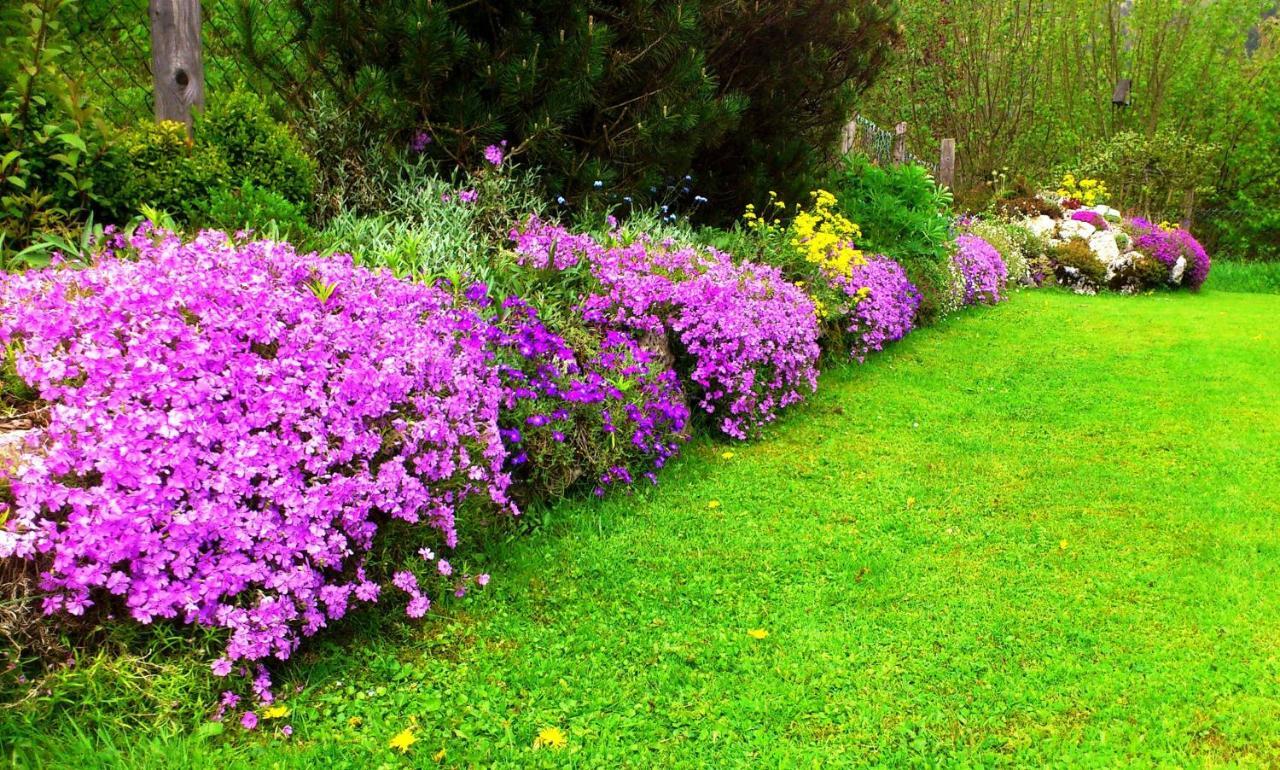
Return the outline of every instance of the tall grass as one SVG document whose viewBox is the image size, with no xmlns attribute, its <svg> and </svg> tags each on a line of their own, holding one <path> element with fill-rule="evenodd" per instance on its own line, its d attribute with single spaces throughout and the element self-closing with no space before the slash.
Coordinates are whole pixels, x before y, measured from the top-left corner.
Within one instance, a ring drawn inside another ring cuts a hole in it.
<svg viewBox="0 0 1280 770">
<path fill-rule="evenodd" d="M 1214 261 L 1205 289 L 1226 292 L 1280 294 L 1280 262 L 1248 262 Z"/>
</svg>

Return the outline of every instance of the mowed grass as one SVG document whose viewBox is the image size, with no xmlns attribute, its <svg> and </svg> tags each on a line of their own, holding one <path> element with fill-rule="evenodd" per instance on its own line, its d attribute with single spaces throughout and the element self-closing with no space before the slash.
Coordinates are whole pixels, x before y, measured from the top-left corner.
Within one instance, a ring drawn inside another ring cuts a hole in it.
<svg viewBox="0 0 1280 770">
<path fill-rule="evenodd" d="M 221 737 L 152 733 L 96 735 L 52 720 L 12 755 L 26 763 L 56 766 L 475 767 L 1216 766 L 1280 765 L 1280 324 L 1280 297 L 1223 293 L 1087 298 L 1045 291 L 1019 294 L 1002 306 L 972 311 L 916 335 L 865 365 L 828 371 L 817 396 L 749 446 L 696 441 L 652 493 L 560 505 L 544 528 L 490 553 L 494 581 L 485 593 L 447 606 L 431 620 L 319 642 L 283 675 L 289 716 L 250 736 L 232 727 Z M 542 727 L 562 728 L 568 744 L 559 750 L 532 747 Z M 402 755 L 387 744 L 407 727 L 418 740 Z M 284 721 L 293 725 L 293 738 L 270 737 Z"/>
</svg>

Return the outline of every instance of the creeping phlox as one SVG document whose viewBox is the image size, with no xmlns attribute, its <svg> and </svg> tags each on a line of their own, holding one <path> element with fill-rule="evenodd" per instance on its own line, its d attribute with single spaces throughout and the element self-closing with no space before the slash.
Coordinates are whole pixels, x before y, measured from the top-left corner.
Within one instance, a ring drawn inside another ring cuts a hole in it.
<svg viewBox="0 0 1280 770">
<path fill-rule="evenodd" d="M 1073 173 L 1066 173 L 1060 183 L 1057 195 L 1063 202 L 1076 202 L 1078 206 L 1092 207 L 1107 202 L 1109 194 L 1104 182 L 1100 180 L 1089 178 L 1078 179 Z"/>
<path fill-rule="evenodd" d="M 1002 300 L 1007 281 L 1008 271 L 998 251 L 985 240 L 975 235 L 963 234 L 956 238 L 956 251 L 952 261 L 953 269 L 957 276 L 957 287 L 960 294 L 961 304 L 965 306 L 983 303 L 995 304 Z"/>
<path fill-rule="evenodd" d="M 775 418 L 779 410 L 802 399 L 817 386 L 818 329 L 814 305 L 805 292 L 786 280 L 778 268 L 747 262 L 735 263 L 729 255 L 713 249 L 682 248 L 669 241 L 656 242 L 646 237 L 606 246 L 533 217 L 512 236 L 521 263 L 538 268 L 569 269 L 585 261 L 595 282 L 582 303 L 583 318 L 592 323 L 638 335 L 667 336 L 690 363 L 683 375 L 699 408 L 716 419 L 719 429 L 731 437 L 742 438 Z"/>
<path fill-rule="evenodd" d="M 1143 218 L 1135 217 L 1127 223 L 1127 229 L 1132 237 L 1132 249 L 1161 262 L 1169 272 L 1168 282 L 1175 284 L 1180 283 L 1193 290 L 1198 290 L 1209 276 L 1211 261 L 1205 249 L 1187 230 L 1167 222 L 1156 225 Z"/>
<path fill-rule="evenodd" d="M 190 242 L 144 228 L 84 270 L 50 269 L 0 277 L 0 344 L 14 351 L 16 371 L 49 405 L 48 422 L 10 480 L 14 505 L 0 531 L 0 557 L 39 561 L 45 613 L 83 614 L 94 603 L 111 602 L 142 624 L 165 618 L 228 630 L 227 646 L 213 671 L 250 673 L 244 662 L 289 658 L 302 639 L 342 617 L 353 603 L 377 601 L 382 586 L 363 563 L 380 528 L 397 518 L 443 548 L 457 544 L 456 516 L 466 501 L 479 500 L 512 513 L 498 420 L 503 388 L 477 314 L 446 291 L 355 267 L 347 256 L 298 255 L 288 243 L 240 241 L 209 231 Z M 429 603 L 410 571 L 391 582 L 409 595 L 408 614 L 419 616 Z M 254 667 L 259 700 L 271 699 L 265 669 Z M 453 573 L 444 560 L 427 572 Z"/>
<path fill-rule="evenodd" d="M 849 277 L 839 279 L 839 284 L 856 302 L 849 314 L 847 331 L 852 337 L 851 356 L 859 362 L 864 361 L 869 353 L 882 350 L 886 344 L 899 340 L 912 330 L 922 298 L 916 286 L 910 282 L 903 268 L 896 262 L 886 257 L 877 255 L 854 267 Z"/>
</svg>

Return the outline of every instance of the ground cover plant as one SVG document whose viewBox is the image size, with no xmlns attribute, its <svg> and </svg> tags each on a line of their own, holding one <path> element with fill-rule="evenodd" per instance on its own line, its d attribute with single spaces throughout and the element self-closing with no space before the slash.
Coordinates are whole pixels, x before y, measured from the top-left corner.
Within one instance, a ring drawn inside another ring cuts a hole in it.
<svg viewBox="0 0 1280 770">
<path fill-rule="evenodd" d="M 1280 400 L 1270 365 L 1280 353 L 1275 335 L 1259 334 L 1276 312 L 1275 298 L 1209 290 L 1200 295 L 1078 297 L 1062 292 L 1029 292 L 915 334 L 861 368 L 828 370 L 816 397 L 773 427 L 769 441 L 738 447 L 696 440 L 650 496 L 566 504 L 540 533 L 496 548 L 506 573 L 482 602 L 451 610 L 426 626 L 392 625 L 357 633 L 358 644 L 322 644 L 291 670 L 283 715 L 237 737 L 200 737 L 194 725 L 163 718 L 148 728 L 112 729 L 109 714 L 82 709 L 54 719 L 19 710 L 4 723 L 20 766 L 122 764 L 336 767 L 497 764 L 502 766 L 887 764 L 1272 766 L 1279 758 L 1280 678 L 1268 646 L 1280 614 L 1275 532 L 1277 443 L 1269 440 Z"/>
</svg>

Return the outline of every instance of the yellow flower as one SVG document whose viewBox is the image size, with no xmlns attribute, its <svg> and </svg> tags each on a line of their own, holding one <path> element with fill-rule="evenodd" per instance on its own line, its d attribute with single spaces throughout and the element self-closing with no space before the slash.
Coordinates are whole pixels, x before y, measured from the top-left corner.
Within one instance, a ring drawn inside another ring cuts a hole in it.
<svg viewBox="0 0 1280 770">
<path fill-rule="evenodd" d="M 1066 550 L 1068 546 L 1068 542 L 1066 539 L 1062 539 L 1059 544 L 1060 550 Z"/>
<path fill-rule="evenodd" d="M 544 748 L 561 749 L 567 745 L 567 735 L 558 727 L 550 726 L 552 727 L 543 727 L 539 732 L 533 743 L 533 747 L 536 749 Z"/>
<path fill-rule="evenodd" d="M 752 638 L 758 640 L 763 640 L 769 636 L 769 631 L 762 629 L 752 629 L 747 631 L 747 635 Z"/>
<path fill-rule="evenodd" d="M 349 727 L 355 728 L 361 726 L 363 722 L 362 718 L 359 716 L 353 716 L 348 719 L 348 723 Z"/>
<path fill-rule="evenodd" d="M 437 762 L 442 761 L 446 755 L 446 751 L 443 746 L 437 753 L 433 755 L 432 759 Z"/>
<path fill-rule="evenodd" d="M 407 753 L 412 745 L 418 741 L 411 728 L 406 728 L 391 739 L 389 746 L 393 749 L 397 749 L 403 753 Z"/>
<path fill-rule="evenodd" d="M 726 451 L 721 454 L 722 459 L 728 460 L 734 458 L 734 453 L 731 451 Z"/>
<path fill-rule="evenodd" d="M 287 716 L 290 712 L 289 707 L 282 705 L 278 705 L 266 709 L 262 714 L 263 719 L 268 719 L 266 720 L 281 718 Z"/>
<path fill-rule="evenodd" d="M 708 508 L 712 509 L 716 509 L 720 507 L 720 502 L 717 500 L 711 500 L 708 504 Z"/>
</svg>

